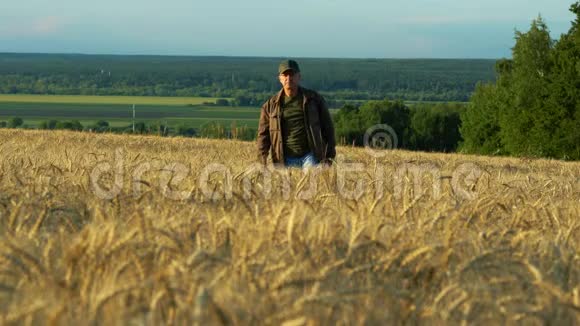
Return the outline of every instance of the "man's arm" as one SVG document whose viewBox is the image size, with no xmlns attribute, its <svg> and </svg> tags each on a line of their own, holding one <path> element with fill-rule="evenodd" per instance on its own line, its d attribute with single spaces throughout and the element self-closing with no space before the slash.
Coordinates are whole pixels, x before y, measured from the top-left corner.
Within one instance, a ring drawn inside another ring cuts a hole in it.
<svg viewBox="0 0 580 326">
<path fill-rule="evenodd" d="M 326 159 L 334 159 L 336 155 L 336 151 L 335 148 L 336 144 L 335 137 L 335 133 L 332 118 L 325 100 L 321 95 L 320 98 L 320 113 L 321 129 L 322 135 L 327 144 L 326 153 Z"/>
<path fill-rule="evenodd" d="M 258 158 L 261 163 L 266 164 L 269 151 L 270 151 L 271 143 L 269 128 L 269 120 L 268 101 L 262 106 L 261 110 L 259 122 L 257 139 L 258 153 Z"/>
</svg>

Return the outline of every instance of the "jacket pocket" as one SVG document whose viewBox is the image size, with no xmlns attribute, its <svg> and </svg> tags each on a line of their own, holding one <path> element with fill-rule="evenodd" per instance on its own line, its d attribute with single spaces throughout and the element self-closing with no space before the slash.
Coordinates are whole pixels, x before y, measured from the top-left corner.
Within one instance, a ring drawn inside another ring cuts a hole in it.
<svg viewBox="0 0 580 326">
<path fill-rule="evenodd" d="M 275 116 L 270 116 L 269 123 L 269 127 L 272 131 L 276 130 L 276 131 L 280 129 L 279 127 L 278 120 L 278 115 L 273 115 Z"/>
</svg>

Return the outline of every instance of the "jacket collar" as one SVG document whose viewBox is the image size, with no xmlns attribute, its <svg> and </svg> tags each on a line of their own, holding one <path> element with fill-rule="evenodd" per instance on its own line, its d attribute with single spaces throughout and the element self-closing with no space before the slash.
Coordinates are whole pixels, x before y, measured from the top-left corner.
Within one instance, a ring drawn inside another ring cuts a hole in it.
<svg viewBox="0 0 580 326">
<path fill-rule="evenodd" d="M 275 99 L 275 104 L 277 104 L 281 103 L 284 96 L 284 89 L 282 88 L 278 93 Z"/>
<path fill-rule="evenodd" d="M 303 95 L 304 99 L 304 102 L 312 97 L 312 94 L 306 89 L 300 86 L 299 87 L 299 91 L 301 91 Z M 284 89 L 282 88 L 278 93 L 275 98 L 275 102 L 276 104 L 281 103 L 285 95 L 284 93 Z"/>
</svg>

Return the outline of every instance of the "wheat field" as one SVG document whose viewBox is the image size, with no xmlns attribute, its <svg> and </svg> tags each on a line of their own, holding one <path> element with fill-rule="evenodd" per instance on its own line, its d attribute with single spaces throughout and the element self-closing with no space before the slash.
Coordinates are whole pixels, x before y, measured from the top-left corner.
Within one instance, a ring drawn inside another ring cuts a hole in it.
<svg viewBox="0 0 580 326">
<path fill-rule="evenodd" d="M 580 324 L 580 163 L 535 159 L 501 158 L 388 150 L 374 156 L 363 148 L 338 147 L 339 161 L 331 168 L 307 170 L 271 168 L 263 169 L 256 165 L 255 144 L 235 141 L 114 135 L 50 131 L 0 130 L 0 324 L 193 325 L 223 324 L 342 325 L 385 324 L 475 324 L 575 325 Z"/>
</svg>

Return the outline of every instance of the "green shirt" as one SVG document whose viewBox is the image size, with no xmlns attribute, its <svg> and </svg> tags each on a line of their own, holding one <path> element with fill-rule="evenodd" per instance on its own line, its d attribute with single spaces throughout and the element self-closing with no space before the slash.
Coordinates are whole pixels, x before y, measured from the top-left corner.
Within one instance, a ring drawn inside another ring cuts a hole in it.
<svg viewBox="0 0 580 326">
<path fill-rule="evenodd" d="M 302 107 L 303 99 L 303 95 L 301 92 L 293 97 L 284 96 L 282 108 L 282 126 L 284 150 L 284 155 L 287 157 L 300 157 L 306 155 L 310 150 L 308 142 L 304 113 Z"/>
</svg>

